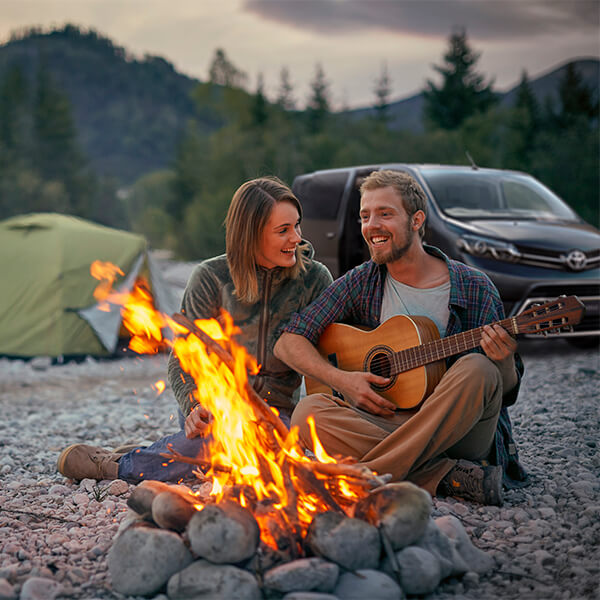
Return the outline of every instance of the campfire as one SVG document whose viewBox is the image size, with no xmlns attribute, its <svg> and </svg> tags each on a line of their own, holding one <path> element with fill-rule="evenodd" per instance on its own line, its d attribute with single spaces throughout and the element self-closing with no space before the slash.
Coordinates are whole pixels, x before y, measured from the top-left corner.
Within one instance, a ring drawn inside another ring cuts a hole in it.
<svg viewBox="0 0 600 600">
<path fill-rule="evenodd" d="M 197 384 L 194 400 L 212 414 L 208 451 L 202 456 L 192 459 L 171 451 L 164 461 L 182 461 L 197 465 L 198 481 L 210 482 L 210 493 L 201 496 L 190 487 L 145 481 L 132 492 L 128 504 L 137 514 L 163 528 L 185 536 L 186 559 L 160 583 L 164 581 L 188 565 L 187 552 L 218 565 L 248 562 L 250 570 L 264 579 L 272 568 L 287 561 L 334 559 L 335 577 L 329 572 L 328 578 L 337 581 L 339 567 L 354 571 L 361 568 L 378 568 L 381 554 L 387 555 L 388 569 L 397 579 L 401 576 L 395 553 L 423 536 L 430 520 L 431 499 L 426 492 L 409 483 L 382 485 L 390 480 L 353 461 L 327 455 L 318 438 L 314 422 L 309 422 L 313 443 L 308 454 L 299 442 L 297 429 L 288 430 L 276 412 L 250 386 L 247 373 L 256 374 L 261 366 L 234 339 L 238 331 L 230 316 L 224 311 L 219 319 L 191 321 L 181 314 L 169 316 L 156 311 L 145 280 L 139 279 L 131 293 L 116 293 L 111 287 L 120 271 L 112 264 L 95 262 L 91 274 L 100 281 L 95 296 L 106 309 L 119 305 L 124 326 L 131 335 L 130 348 L 142 354 L 171 348 L 184 370 L 192 376 Z M 113 586 L 126 558 L 112 559 Z M 122 593 L 142 593 L 138 589 L 116 584 Z M 333 590 L 330 584 L 293 589 Z M 322 571 L 322 565 L 311 564 L 312 571 Z"/>
</svg>

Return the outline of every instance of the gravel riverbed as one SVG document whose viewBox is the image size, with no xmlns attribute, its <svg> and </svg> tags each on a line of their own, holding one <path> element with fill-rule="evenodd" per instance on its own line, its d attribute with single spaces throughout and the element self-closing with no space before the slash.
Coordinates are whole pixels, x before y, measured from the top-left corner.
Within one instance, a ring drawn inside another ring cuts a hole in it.
<svg viewBox="0 0 600 600">
<path fill-rule="evenodd" d="M 54 471 L 59 451 L 69 444 L 83 442 L 110 448 L 126 443 L 153 440 L 176 430 L 175 402 L 169 388 L 160 395 L 152 385 L 166 378 L 166 356 L 143 358 L 132 357 L 115 360 L 94 360 L 50 366 L 43 359 L 27 362 L 0 358 L 0 600 L 39 600 L 51 598 L 122 599 L 122 595 L 112 591 L 106 559 L 114 534 L 127 511 L 126 500 L 132 487 L 120 481 L 74 484 Z M 600 597 L 600 434 L 600 356 L 597 351 L 575 349 L 562 340 L 524 341 L 519 346 L 527 369 L 519 399 L 511 411 L 520 456 L 532 479 L 528 488 L 506 492 L 504 507 L 486 507 L 450 499 L 434 499 L 434 516 L 453 514 L 461 520 L 475 545 L 493 556 L 497 568 L 482 577 L 471 572 L 462 578 L 445 580 L 429 598 L 510 599 L 579 599 Z"/>
</svg>

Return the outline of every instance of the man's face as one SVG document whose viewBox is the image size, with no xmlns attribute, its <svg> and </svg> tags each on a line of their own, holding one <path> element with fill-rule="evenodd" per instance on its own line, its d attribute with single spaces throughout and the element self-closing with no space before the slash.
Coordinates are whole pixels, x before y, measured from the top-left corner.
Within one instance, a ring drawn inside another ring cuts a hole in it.
<svg viewBox="0 0 600 600">
<path fill-rule="evenodd" d="M 387 264 L 398 260 L 404 256 L 413 243 L 416 234 L 411 225 L 411 220 L 405 210 L 399 194 L 393 187 L 389 186 L 367 191 L 362 194 L 360 215 L 362 235 L 367 243 L 371 257 L 376 264 Z"/>
</svg>

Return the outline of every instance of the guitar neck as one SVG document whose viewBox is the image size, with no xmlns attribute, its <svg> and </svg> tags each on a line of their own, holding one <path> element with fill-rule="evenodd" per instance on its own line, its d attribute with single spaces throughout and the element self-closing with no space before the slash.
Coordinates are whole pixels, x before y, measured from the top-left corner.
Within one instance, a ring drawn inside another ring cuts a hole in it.
<svg viewBox="0 0 600 600">
<path fill-rule="evenodd" d="M 395 375 L 472 349 L 479 346 L 482 336 L 483 326 L 468 331 L 456 334 L 397 352 L 392 355 L 392 374 Z M 519 334 L 517 320 L 513 318 L 508 318 L 489 325 L 498 324 L 514 336 Z"/>
</svg>

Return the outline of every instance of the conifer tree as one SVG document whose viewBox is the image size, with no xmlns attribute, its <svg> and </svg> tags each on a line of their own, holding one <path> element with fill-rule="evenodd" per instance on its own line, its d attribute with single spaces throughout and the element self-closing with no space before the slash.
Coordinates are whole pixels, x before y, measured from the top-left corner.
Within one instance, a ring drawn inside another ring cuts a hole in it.
<svg viewBox="0 0 600 600">
<path fill-rule="evenodd" d="M 389 117 L 388 113 L 391 88 L 391 80 L 389 76 L 386 63 L 384 62 L 380 75 L 376 80 L 374 89 L 375 97 L 375 103 L 374 107 L 377 120 L 386 123 Z"/>
<path fill-rule="evenodd" d="M 226 87 L 232 87 L 243 88 L 247 79 L 246 73 L 236 67 L 228 58 L 224 50 L 220 48 L 216 50 L 209 69 L 209 81 L 213 84 L 220 85 Z"/>
<path fill-rule="evenodd" d="M 295 109 L 296 103 L 293 94 L 293 87 L 290 78 L 288 67 L 283 67 L 280 72 L 280 78 L 277 96 L 277 104 L 286 111 L 291 111 Z"/>
<path fill-rule="evenodd" d="M 327 80 L 323 69 L 320 63 L 316 63 L 315 74 L 310 83 L 310 94 L 307 106 L 307 112 L 309 128 L 313 133 L 321 130 L 330 112 L 330 99 L 329 84 Z"/>
<path fill-rule="evenodd" d="M 433 69 L 442 76 L 442 83 L 439 87 L 432 81 L 428 79 L 426 88 L 423 93 L 425 102 L 424 110 L 426 121 L 430 124 L 444 129 L 451 130 L 458 128 L 465 119 L 479 112 L 484 112 L 498 101 L 492 89 L 492 82 L 486 83 L 484 77 L 474 69 L 481 55 L 473 51 L 468 43 L 466 34 L 464 30 L 449 36 L 449 47 L 444 57 L 444 63 L 440 66 L 434 64 Z"/>
<path fill-rule="evenodd" d="M 268 120 L 267 103 L 264 93 L 264 78 L 262 73 L 259 73 L 257 79 L 257 86 L 252 105 L 252 120 L 254 124 L 260 127 Z"/>
</svg>

